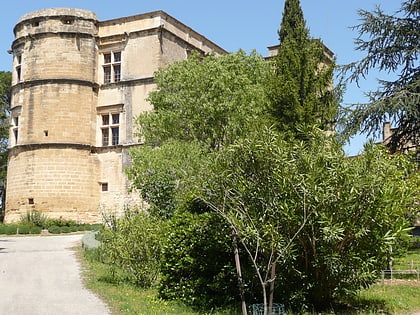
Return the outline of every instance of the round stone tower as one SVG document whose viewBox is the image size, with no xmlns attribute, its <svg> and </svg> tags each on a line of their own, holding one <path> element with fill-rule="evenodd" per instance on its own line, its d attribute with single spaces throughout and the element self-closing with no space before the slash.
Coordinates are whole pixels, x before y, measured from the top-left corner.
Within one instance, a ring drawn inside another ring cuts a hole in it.
<svg viewBox="0 0 420 315">
<path fill-rule="evenodd" d="M 98 89 L 96 67 L 97 50 L 95 37 L 97 33 L 97 17 L 93 12 L 77 9 L 45 9 L 24 15 L 18 22 L 14 29 L 15 39 L 12 45 L 13 59 L 13 71 L 10 137 L 5 222 L 18 221 L 26 212 L 41 211 L 51 218 L 73 219 L 82 222 L 93 222 L 98 220 L 98 206 L 97 202 L 99 193 L 97 178 L 98 162 L 91 148 L 96 144 L 95 118 Z"/>
</svg>

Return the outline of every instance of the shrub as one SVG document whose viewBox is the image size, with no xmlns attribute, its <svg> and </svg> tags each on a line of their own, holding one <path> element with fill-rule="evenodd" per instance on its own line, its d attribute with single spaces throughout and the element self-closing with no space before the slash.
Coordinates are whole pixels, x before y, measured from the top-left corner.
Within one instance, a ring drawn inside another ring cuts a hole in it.
<svg viewBox="0 0 420 315">
<path fill-rule="evenodd" d="M 60 227 L 61 233 L 70 233 L 71 231 L 71 227 L 69 226 L 62 226 Z"/>
<path fill-rule="evenodd" d="M 6 225 L 5 228 L 4 232 L 8 235 L 12 235 L 17 234 L 17 225 Z"/>
<path fill-rule="evenodd" d="M 54 226 L 50 226 L 48 229 L 49 233 L 54 234 L 60 234 L 61 232 L 61 228 L 59 226 L 53 225 Z"/>
<path fill-rule="evenodd" d="M 144 288 L 152 286 L 159 276 L 159 272 L 163 223 L 157 219 L 150 216 L 145 211 L 132 211 L 128 210 L 122 218 L 118 219 L 112 216 L 107 219 L 107 227 L 101 232 L 100 239 L 102 240 L 101 251 L 101 256 L 106 258 L 106 262 L 114 267 L 118 267 L 126 272 L 128 281 L 134 284 Z"/>
<path fill-rule="evenodd" d="M 42 231 L 42 227 L 36 226 L 32 227 L 30 227 L 29 232 L 31 234 L 40 234 Z"/>
<path fill-rule="evenodd" d="M 210 212 L 199 214 L 192 214 L 188 212 L 174 216 L 168 229 L 168 238 L 163 248 L 162 261 L 162 277 L 159 287 L 160 296 L 165 299 L 179 300 L 198 309 L 210 309 L 234 305 L 239 299 L 238 281 L 236 275 L 231 239 L 231 230 L 216 213 Z"/>
<path fill-rule="evenodd" d="M 55 226 L 62 227 L 66 226 L 68 227 L 77 225 L 77 222 L 73 220 L 66 219 L 60 218 L 57 218 L 53 219 L 48 219 L 46 222 L 46 226 L 44 227 L 50 228 L 48 227 Z"/>
<path fill-rule="evenodd" d="M 19 233 L 20 234 L 28 234 L 30 233 L 30 229 L 31 227 L 27 225 L 20 225 L 16 227 L 18 228 L 17 229 Z"/>
<path fill-rule="evenodd" d="M 21 216 L 20 223 L 26 225 L 32 225 L 40 227 L 45 227 L 46 223 L 48 220 L 47 216 L 43 213 L 38 211 L 33 210 L 35 211 L 31 211 L 27 212 Z"/>
</svg>

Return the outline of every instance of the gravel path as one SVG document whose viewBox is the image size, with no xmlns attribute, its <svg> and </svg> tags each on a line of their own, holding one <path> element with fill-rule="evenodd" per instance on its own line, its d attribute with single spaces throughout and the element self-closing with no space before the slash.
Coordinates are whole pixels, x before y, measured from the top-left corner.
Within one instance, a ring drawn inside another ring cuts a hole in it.
<svg viewBox="0 0 420 315">
<path fill-rule="evenodd" d="M 0 237 L 0 314 L 27 315 L 57 315 L 106 315 L 110 314 L 106 305 L 95 295 L 83 287 L 82 283 L 80 266 L 71 248 L 80 242 L 82 235 L 69 235 L 65 236 L 10 237 Z"/>
</svg>

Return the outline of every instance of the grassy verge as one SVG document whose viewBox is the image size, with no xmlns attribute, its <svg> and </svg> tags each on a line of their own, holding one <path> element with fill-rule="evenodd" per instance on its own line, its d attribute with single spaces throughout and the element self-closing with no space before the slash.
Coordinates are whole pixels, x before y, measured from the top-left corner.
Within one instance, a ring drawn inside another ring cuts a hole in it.
<svg viewBox="0 0 420 315">
<path fill-rule="evenodd" d="M 86 287 L 99 295 L 110 307 L 113 315 L 157 315 L 161 314 L 174 315 L 196 315 L 204 313 L 198 313 L 187 307 L 176 303 L 159 300 L 155 289 L 144 290 L 113 280 L 109 276 L 109 267 L 93 259 L 89 259 L 89 255 L 78 249 L 78 255 L 81 261 Z M 342 309 L 336 309 L 334 313 L 339 314 L 361 315 L 362 314 L 413 314 L 420 311 L 420 283 L 413 281 L 403 281 L 399 282 L 385 282 L 385 284 L 379 283 L 366 290 L 363 290 Z M 231 313 L 210 312 L 207 314 L 220 315 L 227 315 Z"/>
<path fill-rule="evenodd" d="M 156 315 L 160 314 L 171 315 L 193 315 L 204 314 L 195 312 L 190 308 L 183 305 L 172 302 L 163 301 L 157 298 L 157 291 L 153 289 L 144 290 L 121 282 L 117 282 L 109 277 L 109 267 L 89 257 L 89 253 L 78 248 L 77 253 L 82 265 L 85 286 L 103 299 L 111 309 L 113 315 Z M 219 315 L 223 315 L 220 313 L 213 312 L 210 314 Z M 225 315 L 228 313 L 222 313 Z"/>
</svg>

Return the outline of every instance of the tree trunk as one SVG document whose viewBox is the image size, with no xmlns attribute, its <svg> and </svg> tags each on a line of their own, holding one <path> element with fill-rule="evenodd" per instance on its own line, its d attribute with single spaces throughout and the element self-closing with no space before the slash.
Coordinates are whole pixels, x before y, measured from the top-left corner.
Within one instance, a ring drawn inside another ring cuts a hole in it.
<svg viewBox="0 0 420 315">
<path fill-rule="evenodd" d="M 272 313 L 273 307 L 274 291 L 275 285 L 276 267 L 276 263 L 273 263 L 271 268 L 270 291 L 269 301 L 268 310 L 268 315 L 271 315 Z"/>
<path fill-rule="evenodd" d="M 237 272 L 239 289 L 240 293 L 241 301 L 242 315 L 247 315 L 247 311 L 245 299 L 244 294 L 244 287 L 241 270 L 240 260 L 239 255 L 237 242 L 236 233 L 233 231 L 232 235 L 233 239 L 233 246 L 234 250 L 235 262 Z"/>
</svg>

